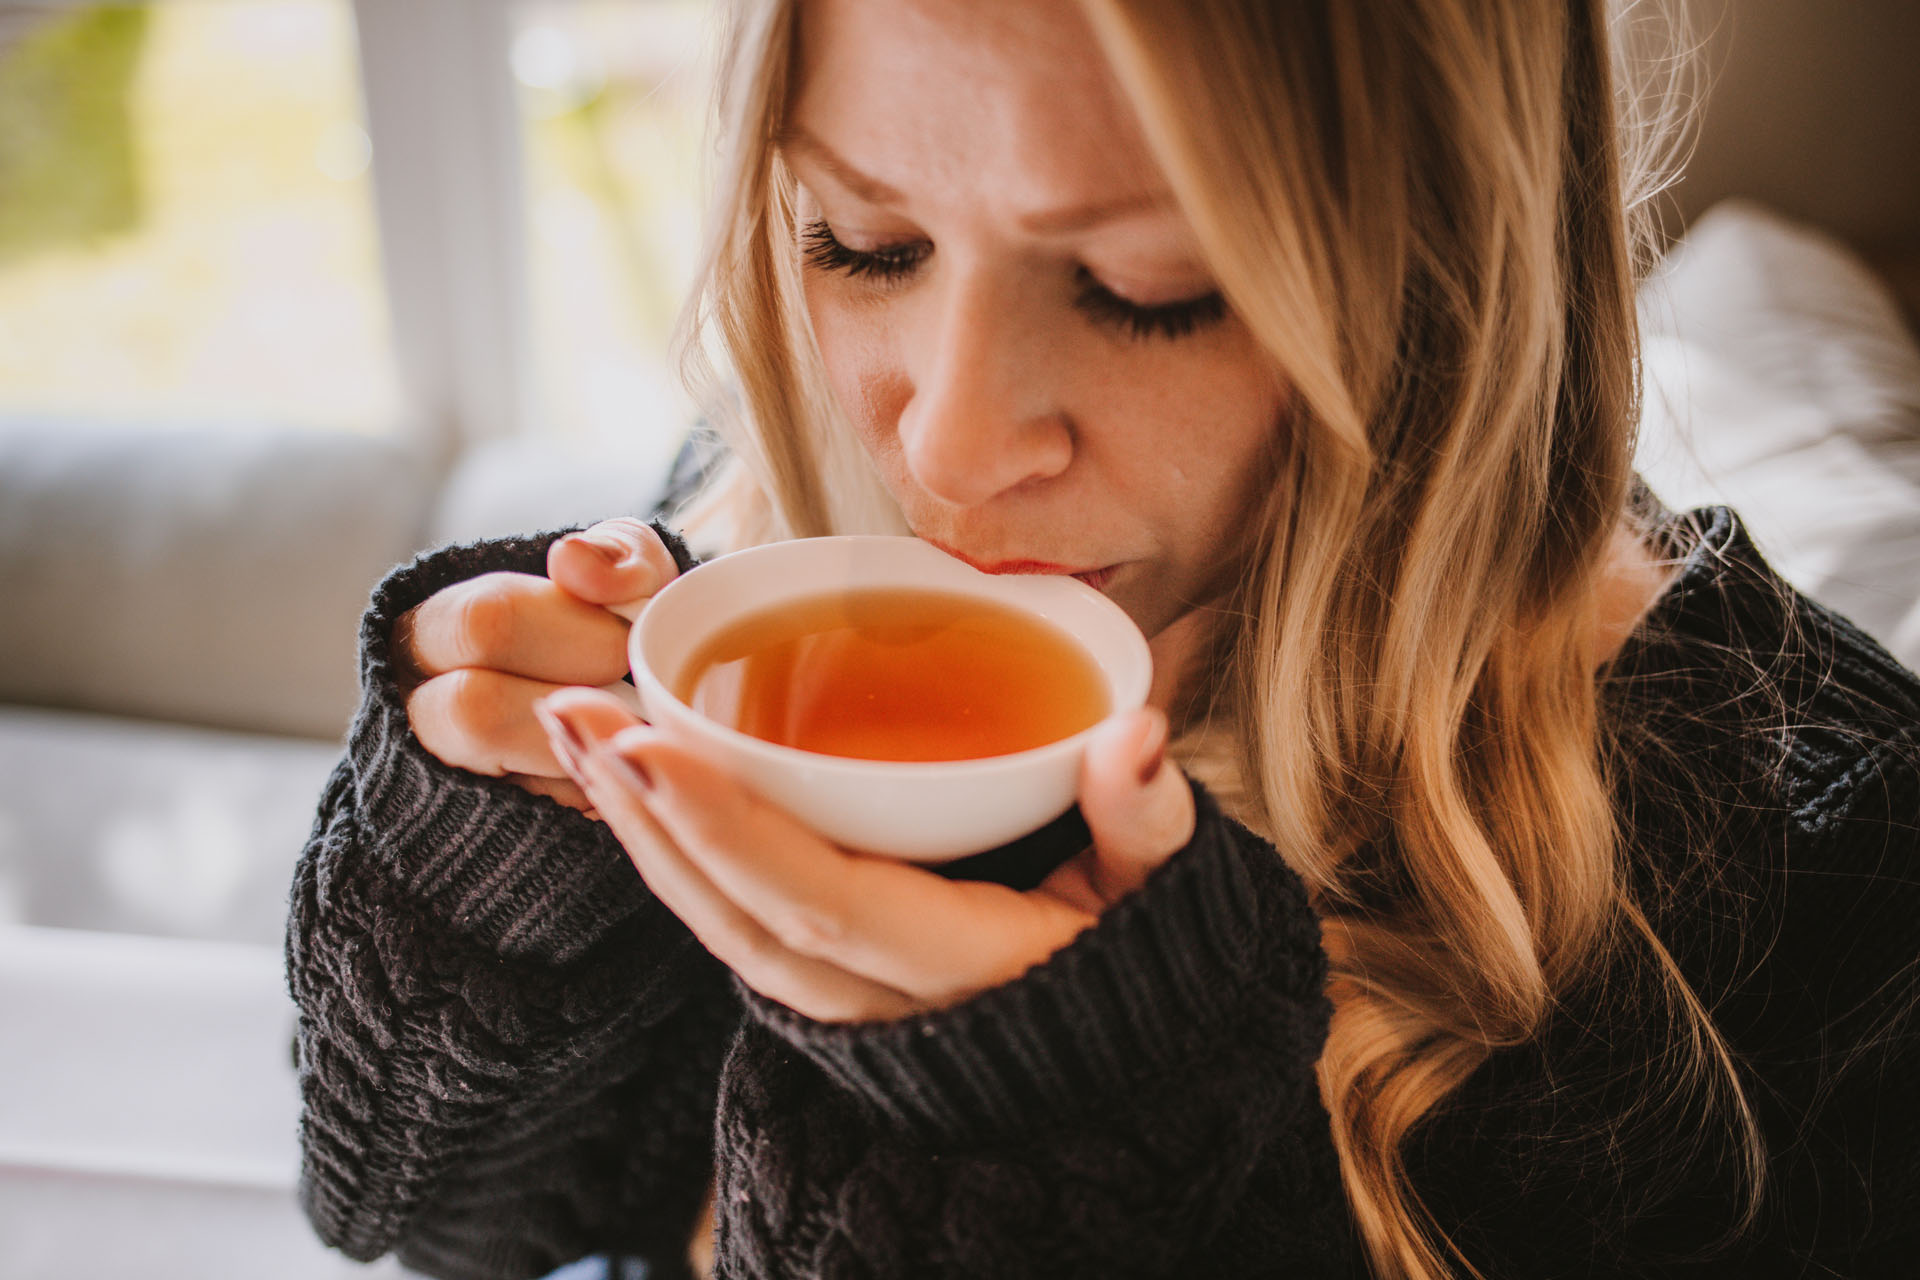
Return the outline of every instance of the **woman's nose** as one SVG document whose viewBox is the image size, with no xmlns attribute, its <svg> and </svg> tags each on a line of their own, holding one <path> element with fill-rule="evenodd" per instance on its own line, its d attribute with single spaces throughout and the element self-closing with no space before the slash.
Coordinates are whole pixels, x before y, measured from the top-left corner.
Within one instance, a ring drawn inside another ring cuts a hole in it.
<svg viewBox="0 0 1920 1280">
<path fill-rule="evenodd" d="M 901 448 L 910 474 L 928 494 L 957 506 L 975 506 L 1028 481 L 1057 476 L 1072 462 L 1074 429 L 1059 395 L 1063 382 L 1049 365 L 1043 328 L 1026 320 L 1019 297 L 975 285 L 956 283 L 930 300 L 935 304 L 918 336 L 923 346 L 915 366 L 914 387 L 897 423 Z"/>
</svg>

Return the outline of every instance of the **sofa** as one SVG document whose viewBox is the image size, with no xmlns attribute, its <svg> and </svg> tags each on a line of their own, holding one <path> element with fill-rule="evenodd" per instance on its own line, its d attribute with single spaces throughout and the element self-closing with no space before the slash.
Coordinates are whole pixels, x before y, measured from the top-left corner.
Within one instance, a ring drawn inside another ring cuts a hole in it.
<svg viewBox="0 0 1920 1280">
<path fill-rule="evenodd" d="M 444 470 L 398 440 L 250 426 L 136 428 L 34 419 L 0 419 L 0 794 L 0 1161 L 0 1276 L 139 1275 L 161 1280 L 405 1275 L 391 1259 L 368 1270 L 319 1245 L 294 1203 L 298 1101 L 290 1058 L 293 1012 L 282 973 L 282 936 L 290 875 L 356 700 L 354 634 L 370 587 L 393 566 L 428 546 L 651 509 L 671 455 L 672 428 L 626 458 L 588 457 L 520 441 L 483 446 Z"/>
</svg>

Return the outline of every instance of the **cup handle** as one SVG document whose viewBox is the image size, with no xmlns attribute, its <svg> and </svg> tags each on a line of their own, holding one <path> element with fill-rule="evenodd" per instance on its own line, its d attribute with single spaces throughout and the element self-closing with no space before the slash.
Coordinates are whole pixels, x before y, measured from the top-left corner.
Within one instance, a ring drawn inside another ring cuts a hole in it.
<svg viewBox="0 0 1920 1280">
<path fill-rule="evenodd" d="M 643 720 L 646 718 L 641 700 L 636 687 L 625 680 L 617 680 L 599 687 L 604 691 L 616 697 L 635 715 Z M 652 597 L 648 596 L 629 601 L 602 606 L 631 623 L 635 622 Z"/>
</svg>

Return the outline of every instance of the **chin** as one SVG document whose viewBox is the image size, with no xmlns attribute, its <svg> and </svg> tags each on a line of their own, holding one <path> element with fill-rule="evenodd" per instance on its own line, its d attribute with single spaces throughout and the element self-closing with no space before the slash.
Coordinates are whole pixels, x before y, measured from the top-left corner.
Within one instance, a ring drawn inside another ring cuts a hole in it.
<svg viewBox="0 0 1920 1280">
<path fill-rule="evenodd" d="M 1102 589 L 1102 593 L 1119 606 L 1150 640 L 1172 622 L 1179 613 L 1162 602 L 1141 599 L 1126 583 L 1114 583 Z"/>
</svg>

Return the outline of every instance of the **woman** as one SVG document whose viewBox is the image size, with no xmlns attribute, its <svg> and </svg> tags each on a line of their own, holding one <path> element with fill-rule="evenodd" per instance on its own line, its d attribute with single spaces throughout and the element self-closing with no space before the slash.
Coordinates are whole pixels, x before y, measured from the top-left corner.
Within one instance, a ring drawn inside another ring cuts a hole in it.
<svg viewBox="0 0 1920 1280">
<path fill-rule="evenodd" d="M 646 596 L 691 562 L 677 536 L 632 521 L 433 554 L 383 583 L 362 629 L 366 699 L 296 882 L 288 961 L 301 1016 L 306 1209 L 328 1241 L 445 1276 L 531 1276 L 591 1252 L 631 1255 L 679 1275 L 690 1244 L 724 1276 L 1909 1275 L 1920 1226 L 1915 1010 L 1920 687 L 1879 648 L 1772 577 L 1728 512 L 1674 518 L 1632 487 L 1634 280 L 1603 3 L 1467 0 L 1350 4 L 814 0 L 743 6 L 728 49 L 728 173 L 700 317 L 724 338 L 744 409 L 728 464 L 686 520 L 715 546 L 832 532 L 909 531 L 989 570 L 1073 572 L 1120 602 L 1151 638 L 1158 674 L 1149 709 L 1108 722 L 1089 756 L 1073 822 L 941 873 L 835 849 L 587 688 L 621 674 L 624 626 L 605 606 Z"/>
</svg>

